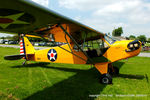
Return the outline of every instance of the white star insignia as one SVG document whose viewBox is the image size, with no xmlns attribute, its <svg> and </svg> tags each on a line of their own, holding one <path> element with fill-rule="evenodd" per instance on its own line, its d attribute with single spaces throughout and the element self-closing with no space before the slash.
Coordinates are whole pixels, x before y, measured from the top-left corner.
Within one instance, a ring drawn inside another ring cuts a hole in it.
<svg viewBox="0 0 150 100">
<path fill-rule="evenodd" d="M 50 51 L 52 52 L 47 54 L 50 56 L 50 60 L 53 60 L 51 59 L 56 60 L 55 58 L 56 52 L 55 54 L 53 50 Z"/>
<path fill-rule="evenodd" d="M 13 20 L 13 22 L 9 23 L 0 23 L 0 27 L 2 27 L 4 29 L 8 27 L 9 25 L 14 24 L 30 24 L 30 23 L 18 20 L 18 18 L 19 18 L 23 15 L 25 14 L 23 13 L 18 13 L 20 14 L 16 14 L 7 16 L 0 16 L 0 18 L 5 18 Z"/>
</svg>

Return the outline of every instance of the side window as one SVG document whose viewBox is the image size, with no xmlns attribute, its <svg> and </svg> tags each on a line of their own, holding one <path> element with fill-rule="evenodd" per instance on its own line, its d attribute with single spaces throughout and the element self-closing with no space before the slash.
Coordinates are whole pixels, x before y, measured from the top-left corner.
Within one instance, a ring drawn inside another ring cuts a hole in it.
<svg viewBox="0 0 150 100">
<path fill-rule="evenodd" d="M 81 48 L 81 50 L 82 48 L 84 52 L 85 51 L 89 53 L 89 52 L 92 53 L 93 52 L 93 55 L 97 56 L 96 55 L 96 54 L 100 55 L 104 53 L 102 52 L 110 46 L 106 45 L 108 44 L 106 43 L 101 39 L 96 40 L 88 41 L 87 41 L 79 45 Z M 76 51 L 80 51 L 76 45 L 74 45 L 73 49 Z M 90 52 L 91 50 L 92 52 Z"/>
<path fill-rule="evenodd" d="M 85 46 L 84 50 L 87 52 L 88 56 L 92 58 L 95 57 L 99 57 L 103 55 L 107 50 L 109 47 L 102 39 L 98 39 L 100 40 L 88 41 L 89 42 L 88 45 L 89 43 L 88 47 Z M 86 45 L 87 45 L 87 44 L 86 43 Z"/>
<path fill-rule="evenodd" d="M 108 48 L 110 46 L 108 44 L 101 39 L 99 41 L 100 48 Z"/>
<path fill-rule="evenodd" d="M 75 45 L 74 44 L 73 49 L 76 51 L 80 51 L 78 47 Z M 81 48 L 81 45 L 80 46 Z"/>
<path fill-rule="evenodd" d="M 86 51 L 88 48 L 93 49 L 97 49 L 106 48 L 110 47 L 106 44 L 108 43 L 105 43 L 102 39 L 98 39 L 100 40 L 88 41 L 83 44 L 82 45 Z M 85 46 L 83 46 L 83 45 L 84 45 Z"/>
<path fill-rule="evenodd" d="M 104 41 L 101 39 L 98 40 L 98 41 L 100 48 L 104 48 Z"/>
</svg>

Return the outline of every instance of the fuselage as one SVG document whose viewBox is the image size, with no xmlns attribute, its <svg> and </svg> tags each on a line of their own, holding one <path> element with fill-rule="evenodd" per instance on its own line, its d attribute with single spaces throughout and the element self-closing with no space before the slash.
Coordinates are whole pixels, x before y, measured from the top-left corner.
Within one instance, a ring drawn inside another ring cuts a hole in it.
<svg viewBox="0 0 150 100">
<path fill-rule="evenodd" d="M 27 57 L 29 61 L 30 60 L 31 60 L 39 62 L 44 62 L 57 63 L 61 63 L 78 64 L 86 64 L 90 63 L 89 59 L 94 60 L 93 61 L 93 63 L 97 63 L 110 62 L 110 63 L 123 59 L 129 58 L 135 56 L 139 54 L 141 50 L 141 43 L 139 41 L 135 40 L 124 40 L 120 41 L 115 41 L 114 43 L 110 44 L 106 41 L 106 42 L 108 45 L 108 47 L 106 48 L 94 49 L 89 51 L 87 50 L 83 52 L 86 52 L 89 57 L 85 56 L 84 53 L 79 50 L 74 50 L 74 45 L 70 44 L 66 44 L 59 47 L 60 46 L 55 47 L 51 47 L 47 49 L 39 50 L 34 51 L 34 56 Z M 129 47 L 129 43 L 132 46 L 134 47 Z M 101 54 L 99 53 L 98 55 L 98 52 L 101 52 Z"/>
</svg>

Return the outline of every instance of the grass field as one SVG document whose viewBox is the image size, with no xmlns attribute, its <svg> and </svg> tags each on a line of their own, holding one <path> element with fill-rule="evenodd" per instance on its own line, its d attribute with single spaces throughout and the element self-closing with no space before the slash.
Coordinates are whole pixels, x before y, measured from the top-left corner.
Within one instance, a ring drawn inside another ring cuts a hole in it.
<svg viewBox="0 0 150 100">
<path fill-rule="evenodd" d="M 150 99 L 150 84 L 148 78 L 150 75 L 150 58 L 142 57 L 136 57 L 113 63 L 120 68 L 120 74 L 117 76 L 113 76 L 113 85 L 103 85 L 98 82 L 98 78 L 100 77 L 99 72 L 94 68 L 89 65 L 80 65 L 58 64 L 46 64 L 30 62 L 33 63 L 25 66 L 21 65 L 24 60 L 16 61 L 7 61 L 3 59 L 4 55 L 9 55 L 18 54 L 19 49 L 9 48 L 4 48 L 0 47 L 0 100 L 23 100 L 21 99 L 28 100 L 146 100 Z M 96 95 L 99 95 L 96 99 Z"/>
</svg>

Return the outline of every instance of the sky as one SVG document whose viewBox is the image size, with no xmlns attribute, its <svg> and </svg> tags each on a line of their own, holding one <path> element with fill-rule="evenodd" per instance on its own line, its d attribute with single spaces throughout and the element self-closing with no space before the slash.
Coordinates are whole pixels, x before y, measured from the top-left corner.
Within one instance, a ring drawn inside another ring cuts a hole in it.
<svg viewBox="0 0 150 100">
<path fill-rule="evenodd" d="M 31 0 L 50 9 L 63 15 L 80 22 L 81 23 L 89 26 L 101 32 L 106 33 L 110 32 L 111 33 L 114 28 L 123 27 L 123 36 L 128 36 L 133 35 L 137 36 L 141 35 L 145 35 L 148 37 L 150 37 L 150 0 Z"/>
</svg>

